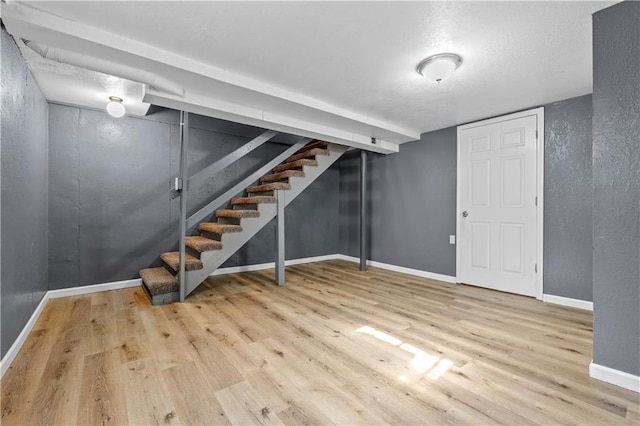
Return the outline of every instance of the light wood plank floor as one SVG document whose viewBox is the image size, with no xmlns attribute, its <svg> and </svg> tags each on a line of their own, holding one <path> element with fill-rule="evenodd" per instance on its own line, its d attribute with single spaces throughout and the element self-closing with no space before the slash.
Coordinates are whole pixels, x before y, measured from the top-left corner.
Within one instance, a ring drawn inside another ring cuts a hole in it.
<svg viewBox="0 0 640 426">
<path fill-rule="evenodd" d="M 2 382 L 1 424 L 237 424 L 615 424 L 640 424 L 639 395 L 587 377 L 592 350 L 592 320 L 589 312 L 549 305 L 532 299 L 472 287 L 452 285 L 373 268 L 362 274 L 353 263 L 333 261 L 288 267 L 286 288 L 273 285 L 273 270 L 210 278 L 186 303 L 152 308 L 139 288 L 51 300 Z"/>
</svg>

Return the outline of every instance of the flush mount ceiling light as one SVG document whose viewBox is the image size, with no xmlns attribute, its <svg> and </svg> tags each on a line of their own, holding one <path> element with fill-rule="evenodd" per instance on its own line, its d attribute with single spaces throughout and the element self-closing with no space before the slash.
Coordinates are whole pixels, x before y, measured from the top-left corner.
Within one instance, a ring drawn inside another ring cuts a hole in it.
<svg viewBox="0 0 640 426">
<path fill-rule="evenodd" d="M 420 62 L 417 66 L 416 71 L 431 81 L 439 83 L 450 75 L 459 67 L 462 62 L 462 59 L 459 55 L 451 53 L 441 53 L 429 57 Z"/>
<path fill-rule="evenodd" d="M 110 102 L 107 104 L 106 109 L 109 115 L 113 117 L 118 118 L 124 116 L 126 111 L 124 105 L 122 105 L 123 99 L 119 97 L 114 96 L 110 96 L 109 99 Z"/>
</svg>

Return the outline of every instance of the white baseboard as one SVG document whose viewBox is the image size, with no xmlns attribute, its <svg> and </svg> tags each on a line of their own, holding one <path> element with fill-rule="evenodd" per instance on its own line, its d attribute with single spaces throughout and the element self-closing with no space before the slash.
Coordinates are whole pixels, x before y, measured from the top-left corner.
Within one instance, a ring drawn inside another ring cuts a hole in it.
<svg viewBox="0 0 640 426">
<path fill-rule="evenodd" d="M 456 283 L 456 277 L 420 270 L 404 267 L 394 265 L 370 260 L 367 260 L 367 265 L 402 273 L 445 282 L 452 283 Z M 359 263 L 360 259 L 356 257 L 339 254 L 334 258 L 338 259 Z"/>
<path fill-rule="evenodd" d="M 542 298 L 543 302 L 561 305 L 586 310 L 593 311 L 593 302 L 581 300 L 546 294 L 543 294 Z"/>
<path fill-rule="evenodd" d="M 0 362 L 0 379 L 5 373 L 23 345 L 42 312 L 46 304 L 49 299 L 79 295 L 99 292 L 126 288 L 140 286 L 142 283 L 141 279 L 128 280 L 94 285 L 83 286 L 47 291 L 33 313 L 25 326 L 10 348 Z"/>
<path fill-rule="evenodd" d="M 436 280 L 452 283 L 456 283 L 456 277 L 445 275 L 409 268 L 368 260 L 367 265 L 402 273 L 421 277 Z M 286 266 L 340 259 L 352 262 L 359 263 L 360 259 L 356 257 L 338 254 L 327 255 L 289 260 L 284 261 Z M 275 267 L 275 262 L 232 267 L 220 268 L 213 272 L 212 276 L 230 274 L 234 273 L 255 271 L 273 268 Z"/>
<path fill-rule="evenodd" d="M 49 298 L 48 292 L 44 294 L 42 299 L 34 311 L 24 327 L 16 339 L 0 362 L 0 379 L 4 375 L 20 350 L 37 321 L 43 310 Z"/>
<path fill-rule="evenodd" d="M 597 364 L 592 361 L 589 367 L 589 373 L 590 377 L 639 393 L 640 393 L 640 376 L 636 376 L 628 373 L 617 370 Z"/>
<path fill-rule="evenodd" d="M 212 276 L 223 275 L 244 272 L 256 271 L 275 268 L 275 262 L 247 265 L 232 267 L 219 268 L 210 275 Z M 338 259 L 340 255 L 334 254 L 328 255 L 286 260 L 285 262 L 285 266 L 289 266 L 307 263 Z"/>
<path fill-rule="evenodd" d="M 48 291 L 48 295 L 51 299 L 55 298 L 66 297 L 113 290 L 128 288 L 142 285 L 142 280 L 138 278 L 138 279 L 127 280 L 114 282 L 91 285 L 67 288 Z"/>
</svg>

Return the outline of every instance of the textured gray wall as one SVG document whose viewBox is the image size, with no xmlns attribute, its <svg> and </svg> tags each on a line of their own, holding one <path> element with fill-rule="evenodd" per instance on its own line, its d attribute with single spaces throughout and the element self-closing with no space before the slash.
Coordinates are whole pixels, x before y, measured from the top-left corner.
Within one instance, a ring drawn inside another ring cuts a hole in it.
<svg viewBox="0 0 640 426">
<path fill-rule="evenodd" d="M 590 94 L 545 106 L 545 182 L 544 205 L 544 293 L 588 301 L 592 301 L 593 280 L 592 275 L 592 160 L 592 99 Z"/>
<path fill-rule="evenodd" d="M 456 127 L 422 134 L 420 141 L 403 144 L 399 153 L 390 155 L 368 154 L 369 171 L 368 190 L 369 259 L 382 262 L 446 275 L 455 276 L 455 246 L 449 244 L 449 235 L 455 234 L 456 221 Z M 359 257 L 358 223 L 359 219 L 359 154 L 355 153 L 341 161 L 340 204 L 341 226 L 341 253 Z"/>
<path fill-rule="evenodd" d="M 594 88 L 593 99 L 593 233 L 594 242 L 593 263 L 594 295 L 594 363 L 602 365 L 638 376 L 640 372 L 640 71 L 640 2 L 625 1 L 595 13 L 593 17 Z"/>
<path fill-rule="evenodd" d="M 156 108 L 144 119 L 127 117 L 115 120 L 104 112 L 51 104 L 50 109 L 50 204 L 49 265 L 50 285 L 52 289 L 137 278 L 138 270 L 153 265 L 160 265 L 159 254 L 176 248 L 179 211 L 179 199 L 171 200 L 169 194 L 172 180 L 178 173 L 179 153 L 178 112 Z M 338 173 L 336 169 L 327 171 L 287 208 L 287 259 L 335 253 L 338 245 Z M 189 165 L 191 174 L 227 154 L 264 130 L 199 116 L 192 115 L 190 126 Z M 190 186 L 188 203 L 190 212 L 194 212 L 216 196 L 219 191 L 229 187 L 288 147 L 277 143 L 267 143 L 216 176 L 194 181 Z M 273 261 L 274 227 L 270 224 L 222 266 L 233 266 Z M 303 236 L 299 230 L 303 223 L 314 227 Z"/>
<path fill-rule="evenodd" d="M 1 34 L 1 75 L 0 86 L 1 112 L 0 139 L 1 161 L 1 261 L 1 333 L 0 350 L 2 358 L 23 328 L 47 290 L 47 104 L 12 39 L 2 27 Z"/>
<path fill-rule="evenodd" d="M 370 202 L 369 207 L 370 259 L 445 275 L 455 276 L 455 246 L 449 244 L 449 235 L 455 234 L 456 202 L 456 127 L 423 134 L 420 141 L 403 144 L 399 153 L 385 156 L 370 154 L 369 193 Z M 591 175 L 591 96 L 587 95 L 545 106 L 545 288 L 544 293 L 585 300 L 592 300 Z M 352 153 L 340 160 L 340 249 L 343 254 L 359 257 L 359 156 Z"/>
</svg>

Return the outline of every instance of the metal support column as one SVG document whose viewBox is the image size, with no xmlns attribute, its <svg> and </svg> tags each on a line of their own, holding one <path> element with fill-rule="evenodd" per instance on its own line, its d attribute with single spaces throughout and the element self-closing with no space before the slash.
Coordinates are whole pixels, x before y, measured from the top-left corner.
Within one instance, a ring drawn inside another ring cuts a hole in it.
<svg viewBox="0 0 640 426">
<path fill-rule="evenodd" d="M 276 281 L 279 286 L 284 286 L 285 282 L 285 208 L 284 191 L 282 190 L 275 191 L 276 195 L 277 208 L 276 225 L 276 269 L 275 273 Z"/>
<path fill-rule="evenodd" d="M 187 200 L 187 163 L 189 120 L 189 113 L 181 110 L 180 115 L 180 163 L 179 176 L 175 189 L 180 189 L 180 208 L 179 231 L 179 241 L 180 265 L 178 275 L 180 286 L 180 301 L 184 302 L 186 295 L 186 268 L 185 270 L 186 254 L 185 248 L 186 232 Z"/>
<path fill-rule="evenodd" d="M 367 226 L 366 221 L 367 217 L 366 212 L 367 208 L 366 189 L 367 171 L 366 154 L 366 150 L 361 150 L 360 163 L 360 271 L 366 271 L 367 267 L 366 262 L 367 258 L 366 254 L 367 238 Z"/>
</svg>

